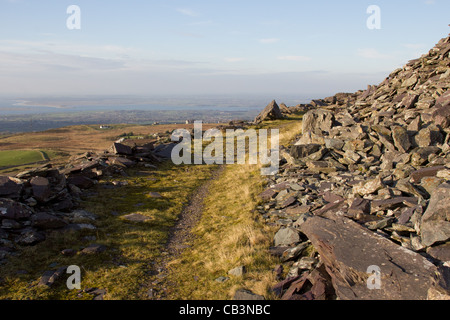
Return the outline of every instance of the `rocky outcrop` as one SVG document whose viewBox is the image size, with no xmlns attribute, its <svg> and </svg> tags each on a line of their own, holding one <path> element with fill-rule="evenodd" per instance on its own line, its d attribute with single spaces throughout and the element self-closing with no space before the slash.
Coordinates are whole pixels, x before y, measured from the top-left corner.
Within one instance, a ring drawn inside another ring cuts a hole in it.
<svg viewBox="0 0 450 320">
<path fill-rule="evenodd" d="M 278 105 L 274 99 L 270 104 L 268 104 L 260 114 L 255 118 L 254 123 L 258 124 L 264 121 L 271 120 L 283 119 L 283 115 Z"/>
<path fill-rule="evenodd" d="M 279 225 L 271 252 L 280 257 L 286 272 L 279 274 L 280 284 L 273 289 L 282 299 L 450 299 L 450 212 L 450 130 L 449 126 L 450 36 L 443 39 L 425 55 L 394 71 L 380 84 L 352 94 L 340 94 L 311 102 L 312 107 L 303 115 L 303 127 L 296 143 L 281 150 L 282 161 L 279 174 L 268 180 L 268 188 L 260 195 L 263 202 L 259 209 L 266 222 Z M 317 282 L 326 293 L 315 295 L 312 273 L 319 274 L 322 282 Z M 304 264 L 307 259 L 314 262 Z"/>
</svg>

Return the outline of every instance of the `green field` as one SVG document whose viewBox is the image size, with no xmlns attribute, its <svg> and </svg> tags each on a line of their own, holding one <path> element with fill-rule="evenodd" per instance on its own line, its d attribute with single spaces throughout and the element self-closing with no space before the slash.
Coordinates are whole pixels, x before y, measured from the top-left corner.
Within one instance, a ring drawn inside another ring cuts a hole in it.
<svg viewBox="0 0 450 320">
<path fill-rule="evenodd" d="M 42 161 L 50 160 L 50 157 L 52 157 L 52 152 L 46 152 L 38 150 L 10 150 L 6 151 L 0 151 L 0 168 L 3 167 L 21 166 L 22 165 L 34 163 Z"/>
</svg>

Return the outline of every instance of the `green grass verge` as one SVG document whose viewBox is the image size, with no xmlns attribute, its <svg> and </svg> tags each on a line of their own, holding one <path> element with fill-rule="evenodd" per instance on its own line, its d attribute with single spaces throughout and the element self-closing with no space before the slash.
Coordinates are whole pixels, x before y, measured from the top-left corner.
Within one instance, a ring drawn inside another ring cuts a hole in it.
<svg viewBox="0 0 450 320">
<path fill-rule="evenodd" d="M 43 155 L 39 150 L 10 150 L 6 151 L 0 151 L 0 167 L 16 166 L 33 163 L 46 160 Z"/>
</svg>

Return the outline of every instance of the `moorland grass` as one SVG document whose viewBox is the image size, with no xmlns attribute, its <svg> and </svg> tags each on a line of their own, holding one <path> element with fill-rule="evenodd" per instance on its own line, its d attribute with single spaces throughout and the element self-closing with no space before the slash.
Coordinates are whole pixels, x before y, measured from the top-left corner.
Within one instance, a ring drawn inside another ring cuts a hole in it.
<svg viewBox="0 0 450 320">
<path fill-rule="evenodd" d="M 128 300 L 141 299 L 145 294 L 145 285 L 153 267 L 153 261 L 160 255 L 166 241 L 170 227 L 174 225 L 178 215 L 194 190 L 208 178 L 215 166 L 176 166 L 166 163 L 160 165 L 159 170 L 129 170 L 129 177 L 113 178 L 118 181 L 125 181 L 129 184 L 111 189 L 105 187 L 106 180 L 96 186 L 92 195 L 83 199 L 81 208 L 97 215 L 96 221 L 85 219 L 77 222 L 95 225 L 96 230 L 71 231 L 67 232 L 55 231 L 48 235 L 46 240 L 34 246 L 26 247 L 9 258 L 7 263 L 0 266 L 0 299 L 93 299 L 82 289 L 91 288 L 107 289 L 106 299 L 124 299 Z M 59 266 L 78 265 L 81 270 L 81 291 L 67 289 L 65 282 L 69 276 L 63 275 L 60 280 L 51 287 L 37 286 L 40 278 L 46 270 L 56 270 Z M 93 243 L 105 245 L 107 250 L 102 253 L 91 255 L 82 255 L 79 250 Z M 130 222 L 123 218 L 125 214 L 135 213 L 150 217 L 146 222 Z M 78 253 L 73 256 L 65 256 L 60 253 L 65 249 L 73 249 Z M 158 192 L 163 197 L 155 198 L 150 196 L 149 192 Z"/>
<path fill-rule="evenodd" d="M 180 257 L 172 261 L 169 265 L 171 271 L 166 280 L 168 287 L 168 299 L 210 300 L 224 300 L 231 299 L 238 288 L 246 288 L 257 294 L 263 295 L 268 299 L 276 299 L 270 288 L 277 282 L 273 270 L 281 261 L 269 254 L 269 247 L 273 245 L 273 237 L 278 228 L 265 223 L 256 209 L 262 203 L 258 195 L 265 188 L 265 179 L 260 173 L 261 165 L 247 165 L 228 165 L 223 173 L 212 184 L 208 195 L 204 201 L 203 216 L 193 231 L 195 238 L 191 244 Z M 301 131 L 301 121 L 302 115 L 292 115 L 291 119 L 266 122 L 255 127 L 259 129 L 280 128 L 280 145 L 288 145 Z M 228 276 L 228 270 L 242 265 L 246 267 L 246 272 L 243 277 Z M 214 280 L 220 277 L 230 277 L 225 283 Z"/>
</svg>

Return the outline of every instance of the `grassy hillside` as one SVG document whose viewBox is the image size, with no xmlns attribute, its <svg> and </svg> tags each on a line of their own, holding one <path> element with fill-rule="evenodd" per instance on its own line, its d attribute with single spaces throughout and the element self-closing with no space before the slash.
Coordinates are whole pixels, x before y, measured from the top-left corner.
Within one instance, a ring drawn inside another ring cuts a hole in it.
<svg viewBox="0 0 450 320">
<path fill-rule="evenodd" d="M 105 299 L 148 299 L 150 284 L 158 278 L 153 267 L 161 257 L 171 227 L 175 225 L 178 216 L 195 190 L 209 179 L 217 165 L 185 165 L 177 166 L 167 163 L 159 166 L 158 170 L 140 168 L 128 171 L 129 177 L 116 177 L 103 181 L 90 190 L 90 196 L 83 198 L 81 208 L 96 215 L 96 219 L 80 218 L 79 223 L 89 224 L 95 227 L 79 231 L 55 231 L 43 242 L 15 254 L 0 269 L 0 299 L 92 299 L 90 292 L 95 288 L 106 290 Z M 267 252 L 276 229 L 265 224 L 260 218 L 256 209 L 260 202 L 257 196 L 264 188 L 264 177 L 260 173 L 261 165 L 228 165 L 219 177 L 213 181 L 208 194 L 204 201 L 204 210 L 201 220 L 194 229 L 195 238 L 179 257 L 168 264 L 171 271 L 165 281 L 168 290 L 165 299 L 230 299 L 237 288 L 244 287 L 270 298 L 269 288 L 274 284 L 275 280 L 272 270 L 279 262 Z M 51 288 L 37 285 L 45 271 L 69 265 L 81 266 L 81 290 L 68 290 L 65 284 L 68 275 L 63 275 Z M 266 122 L 257 128 L 280 128 L 280 144 L 285 144 L 300 132 L 301 116 L 294 116 L 289 120 Z M 239 265 L 246 265 L 247 273 L 242 277 L 232 277 L 223 283 L 214 280 L 221 276 L 228 276 L 227 271 Z M 82 254 L 82 249 L 93 243 L 104 245 L 107 251 L 91 255 Z M 141 222 L 133 222 L 126 219 L 128 214 L 136 214 L 147 219 Z M 65 249 L 73 249 L 74 255 L 67 256 L 61 253 Z M 122 183 L 121 187 L 110 188 L 112 181 Z M 158 192 L 162 197 L 154 197 L 150 192 Z"/>
<path fill-rule="evenodd" d="M 35 246 L 25 248 L 21 254 L 10 258 L 8 262 L 0 267 L 0 299 L 93 299 L 82 289 L 91 288 L 99 288 L 107 290 L 106 299 L 141 299 L 145 294 L 145 284 L 153 267 L 152 262 L 159 256 L 166 241 L 169 229 L 174 224 L 179 212 L 192 192 L 208 178 L 215 166 L 175 166 L 166 164 L 156 171 L 129 171 L 130 178 L 113 179 L 127 184 L 113 189 L 103 187 L 109 182 L 104 181 L 94 189 L 94 193 L 83 201 L 82 208 L 96 215 L 96 220 L 81 218 L 78 223 L 91 224 L 96 228 L 77 231 L 55 231 L 43 242 Z M 46 270 L 55 270 L 62 266 L 77 265 L 82 269 L 81 291 L 67 289 L 65 282 L 66 276 L 50 288 L 38 285 L 40 278 Z M 107 249 L 104 253 L 92 255 L 83 255 L 80 250 L 92 243 L 104 245 Z M 128 214 L 138 214 L 148 218 L 146 222 L 133 222 L 123 218 Z M 65 249 L 72 249 L 77 253 L 73 256 L 66 256 L 60 253 Z M 157 198 L 151 196 L 150 192 L 157 192 L 163 197 Z"/>
</svg>

